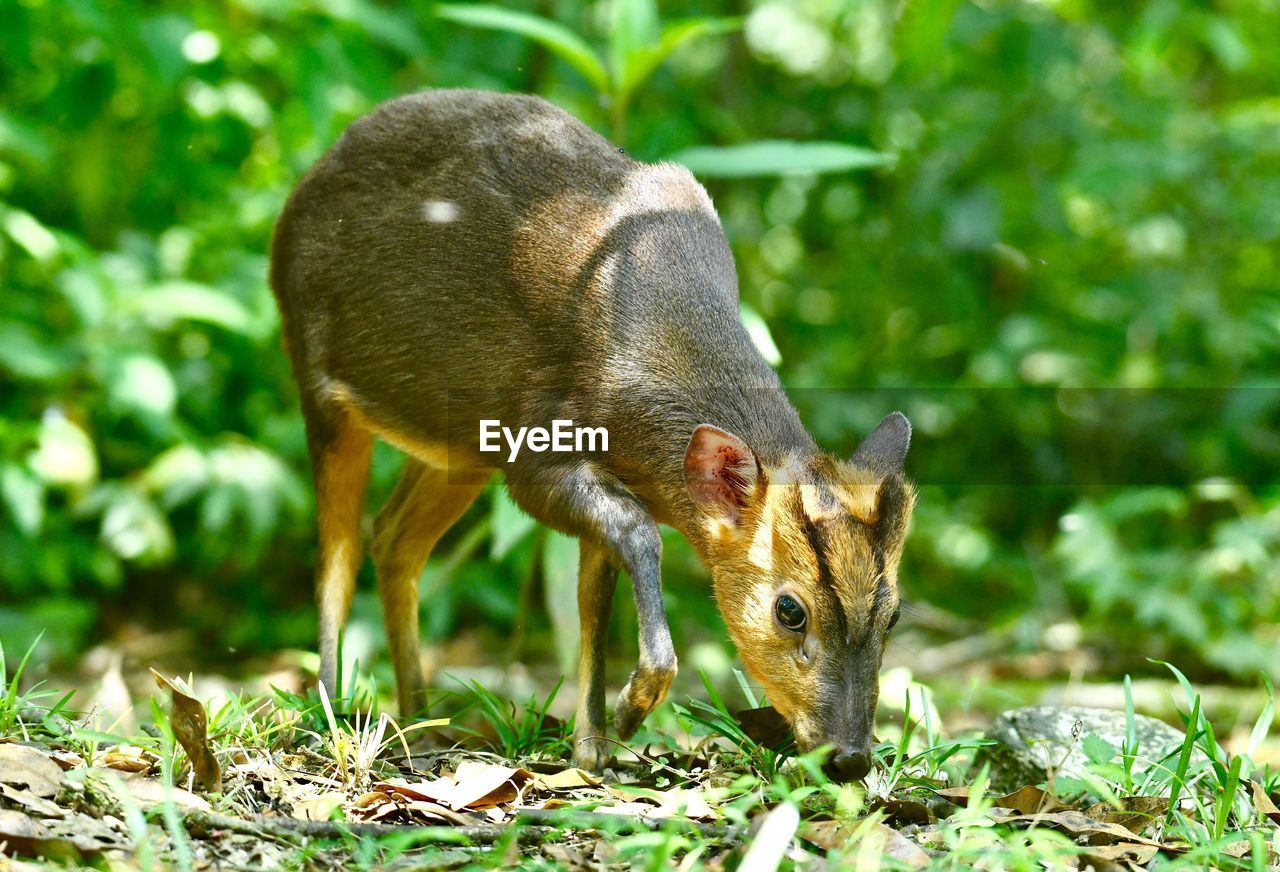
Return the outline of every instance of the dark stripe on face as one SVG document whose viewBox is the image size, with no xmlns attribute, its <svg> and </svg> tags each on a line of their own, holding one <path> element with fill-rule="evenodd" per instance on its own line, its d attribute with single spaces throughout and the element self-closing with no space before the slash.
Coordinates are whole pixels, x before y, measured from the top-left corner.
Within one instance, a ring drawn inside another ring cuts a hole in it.
<svg viewBox="0 0 1280 872">
<path fill-rule="evenodd" d="M 818 573 L 819 582 L 831 595 L 836 607 L 835 611 L 839 618 L 840 624 L 840 633 L 843 638 L 848 638 L 848 628 L 842 604 L 836 590 L 825 550 L 822 532 L 814 521 L 810 518 L 801 504 L 799 514 L 803 521 L 803 526 L 806 539 L 815 556 Z"/>
</svg>

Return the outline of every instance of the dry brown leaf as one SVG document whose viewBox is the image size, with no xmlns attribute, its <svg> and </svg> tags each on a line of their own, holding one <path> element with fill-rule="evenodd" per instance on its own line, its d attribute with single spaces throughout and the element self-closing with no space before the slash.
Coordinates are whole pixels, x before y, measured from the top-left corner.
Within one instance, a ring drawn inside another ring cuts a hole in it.
<svg viewBox="0 0 1280 872">
<path fill-rule="evenodd" d="M 913 868 L 923 868 L 929 866 L 931 856 L 918 845 L 897 831 L 881 823 L 877 823 L 871 829 L 867 836 L 871 838 L 873 833 L 883 839 L 882 853 Z"/>
<path fill-rule="evenodd" d="M 1065 810 L 1073 808 L 1068 804 L 1062 803 L 1051 794 L 1037 787 L 1028 785 L 1015 792 L 991 800 L 994 806 L 1016 810 L 1022 814 L 1035 814 Z"/>
<path fill-rule="evenodd" d="M 0 782 L 16 789 L 24 790 L 40 798 L 51 798 L 56 795 L 64 780 L 63 770 L 48 754 L 37 748 L 14 743 L 0 744 Z"/>
<path fill-rule="evenodd" d="M 39 796 L 29 791 L 0 782 L 0 795 L 15 804 L 23 806 L 29 811 L 46 818 L 56 818 L 65 817 L 66 811 L 60 806 L 48 799 Z"/>
<path fill-rule="evenodd" d="M 344 799 L 343 794 L 336 792 L 327 792 L 316 796 L 300 800 L 293 804 L 292 817 L 299 820 L 320 821 L 328 821 L 335 810 L 342 806 Z"/>
<path fill-rule="evenodd" d="M 1028 785 L 1012 793 L 997 797 L 987 797 L 994 807 L 1012 809 L 1021 814 L 1032 814 L 1072 809 L 1070 805 L 1060 802 L 1051 794 L 1037 787 Z M 958 805 L 965 805 L 970 801 L 972 794 L 970 786 L 939 789 L 936 794 Z"/>
<path fill-rule="evenodd" d="M 222 793 L 222 779 L 221 768 L 209 743 L 207 727 L 207 716 L 204 706 L 191 692 L 180 679 L 170 679 L 152 668 L 150 671 L 156 683 L 162 690 L 166 689 L 170 692 L 172 703 L 170 721 L 174 734 L 186 752 L 195 772 L 197 784 L 203 790 L 215 793 Z"/>
<path fill-rule="evenodd" d="M 579 768 L 572 767 L 550 774 L 535 774 L 533 778 L 533 786 L 538 789 L 547 790 L 560 790 L 599 786 L 602 782 L 597 777 Z"/>
<path fill-rule="evenodd" d="M 75 752 L 67 749 L 51 749 L 48 756 L 61 768 L 65 771 L 84 767 L 87 764 L 83 757 Z"/>
<path fill-rule="evenodd" d="M 791 736 L 791 727 L 784 717 L 774 707 L 763 707 L 735 712 L 735 716 L 744 733 L 758 744 L 768 747 L 775 747 L 789 740 Z"/>
<path fill-rule="evenodd" d="M 884 811 L 887 821 L 901 825 L 914 824 L 926 824 L 933 823 L 936 819 L 932 811 L 924 803 L 914 799 L 906 798 L 883 800 L 873 804 L 872 808 Z"/>
<path fill-rule="evenodd" d="M 1097 821 L 1118 824 L 1139 834 L 1148 826 L 1166 813 L 1169 805 L 1169 797 L 1147 796 L 1135 796 L 1120 799 L 1121 808 L 1117 809 L 1109 803 L 1101 802 L 1090 807 L 1083 813 Z"/>
<path fill-rule="evenodd" d="M 842 847 L 857 824 L 833 820 L 811 820 L 803 823 L 798 831 L 799 835 L 807 841 L 827 851 Z"/>
<path fill-rule="evenodd" d="M 118 745 L 104 753 L 103 766 L 120 771 L 134 773 L 143 773 L 152 769 L 158 762 L 158 757 L 152 752 L 140 747 L 132 745 Z"/>
<path fill-rule="evenodd" d="M 1156 846 L 1129 842 L 1119 842 L 1111 845 L 1095 846 L 1088 849 L 1086 856 L 1108 863 L 1118 863 L 1122 861 L 1130 861 L 1144 866 L 1151 861 L 1159 850 Z"/>
<path fill-rule="evenodd" d="M 1280 810 L 1268 794 L 1262 784 L 1256 781 L 1250 781 L 1254 804 L 1256 809 L 1274 823 L 1280 826 Z"/>
<path fill-rule="evenodd" d="M 387 792 L 374 790 L 366 793 L 356 799 L 353 803 L 353 808 L 357 810 L 363 810 L 377 804 L 392 801 L 394 800 Z"/>
<path fill-rule="evenodd" d="M 1012 822 L 1026 822 L 1036 825 L 1052 826 L 1063 829 L 1073 834 L 1087 836 L 1093 845 L 1104 845 L 1124 841 L 1163 848 L 1169 846 L 1140 836 L 1125 827 L 1118 824 L 1095 820 L 1078 811 L 1064 811 L 1060 812 L 1031 815 L 1016 815 L 1005 820 Z"/>
<path fill-rule="evenodd" d="M 123 779 L 135 800 L 145 808 L 161 804 L 170 799 L 179 809 L 190 810 L 211 811 L 212 807 L 206 800 L 179 786 L 173 786 L 167 790 L 161 779 L 136 777 Z"/>
</svg>

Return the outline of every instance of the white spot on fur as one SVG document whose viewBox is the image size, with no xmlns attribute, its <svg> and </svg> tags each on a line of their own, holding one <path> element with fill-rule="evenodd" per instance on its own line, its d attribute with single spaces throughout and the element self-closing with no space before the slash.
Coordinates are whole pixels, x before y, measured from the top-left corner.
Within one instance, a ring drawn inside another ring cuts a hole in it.
<svg viewBox="0 0 1280 872">
<path fill-rule="evenodd" d="M 431 223 L 451 223 L 457 219 L 460 211 L 455 202 L 442 200 L 427 200 L 422 205 L 421 212 L 423 219 Z"/>
</svg>

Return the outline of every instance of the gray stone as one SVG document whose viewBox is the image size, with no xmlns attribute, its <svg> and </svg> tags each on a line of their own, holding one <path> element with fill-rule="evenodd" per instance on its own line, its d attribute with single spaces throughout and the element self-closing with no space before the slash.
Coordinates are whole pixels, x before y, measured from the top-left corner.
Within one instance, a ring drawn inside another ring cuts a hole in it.
<svg viewBox="0 0 1280 872">
<path fill-rule="evenodd" d="M 1005 712 L 998 717 L 986 735 L 997 743 L 985 749 L 985 759 L 990 763 L 993 782 L 999 786 L 1010 789 L 1044 782 L 1052 771 L 1058 777 L 1081 778 L 1086 772 L 1087 758 L 1083 750 L 1084 739 L 1090 735 L 1096 735 L 1117 750 L 1117 757 L 1126 737 L 1126 714 L 1122 711 L 1072 706 L 1046 706 L 1031 706 Z M 1139 744 L 1138 758 L 1134 765 L 1135 778 L 1180 748 L 1185 739 L 1184 732 L 1156 719 L 1135 714 L 1135 731 Z"/>
</svg>

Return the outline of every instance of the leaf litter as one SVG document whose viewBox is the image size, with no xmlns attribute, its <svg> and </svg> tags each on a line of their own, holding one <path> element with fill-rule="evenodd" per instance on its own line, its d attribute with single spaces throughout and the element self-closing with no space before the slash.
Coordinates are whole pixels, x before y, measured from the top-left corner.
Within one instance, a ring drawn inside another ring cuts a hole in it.
<svg viewBox="0 0 1280 872">
<path fill-rule="evenodd" d="M 953 786 L 919 777 L 891 796 L 871 796 L 862 813 L 834 817 L 801 806 L 792 826 L 788 802 L 756 805 L 746 830 L 729 824 L 728 803 L 736 794 L 726 787 L 743 761 L 709 745 L 663 755 L 673 766 L 637 751 L 637 767 L 618 766 L 606 778 L 546 759 L 516 762 L 457 748 L 412 756 L 403 734 L 389 719 L 363 722 L 377 737 L 358 732 L 351 737 L 359 753 L 340 763 L 321 752 L 345 746 L 335 740 L 272 747 L 214 741 L 206 709 L 185 682 L 152 673 L 172 704 L 169 722 L 185 756 L 166 782 L 162 756 L 148 744 L 0 741 L 0 854 L 86 862 L 137 855 L 138 819 L 149 833 L 148 843 L 175 848 L 159 811 L 169 807 L 186 828 L 195 865 L 271 866 L 283 863 L 312 838 L 335 841 L 345 833 L 380 836 L 409 829 L 441 844 L 450 832 L 472 847 L 450 848 L 463 861 L 520 829 L 542 831 L 537 850 L 550 860 L 576 868 L 617 862 L 614 832 L 645 832 L 675 821 L 713 835 L 710 857 L 721 863 L 732 854 L 772 871 L 784 857 L 797 861 L 830 851 L 842 857 L 880 855 L 905 868 L 924 868 L 947 850 L 946 830 L 975 808 L 993 825 L 1016 830 L 1054 829 L 1076 843 L 1084 859 L 1099 868 L 1145 869 L 1159 857 L 1184 853 L 1189 846 L 1161 838 L 1169 797 L 1133 796 L 1080 808 L 1033 784 L 1008 794 L 987 796 L 977 786 Z M 1256 810 L 1273 824 L 1280 824 L 1280 812 L 1262 784 L 1249 783 Z M 744 723 L 778 741 L 776 718 L 754 709 Z M 758 845 L 767 828 L 782 842 L 765 851 Z M 1248 855 L 1248 841 L 1233 844 L 1235 857 Z M 518 837 L 505 850 L 526 850 Z M 339 729 L 331 709 L 326 710 L 331 727 Z"/>
</svg>

